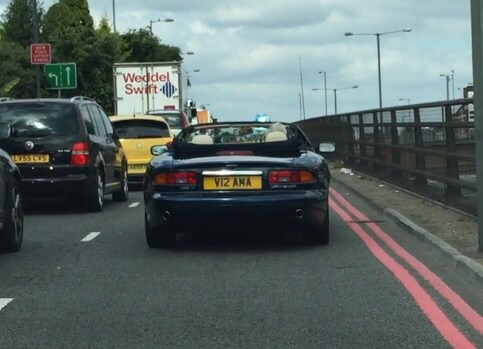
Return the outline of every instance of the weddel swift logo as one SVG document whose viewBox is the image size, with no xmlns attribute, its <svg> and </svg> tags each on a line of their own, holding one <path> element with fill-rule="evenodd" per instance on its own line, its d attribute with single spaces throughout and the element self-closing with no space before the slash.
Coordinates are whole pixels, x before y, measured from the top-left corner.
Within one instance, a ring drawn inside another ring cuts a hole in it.
<svg viewBox="0 0 483 349">
<path fill-rule="evenodd" d="M 163 73 L 156 72 L 155 74 L 148 73 L 144 75 L 133 73 L 124 73 L 123 75 L 125 95 L 152 94 L 163 94 L 170 99 L 176 92 L 177 88 L 170 80 L 169 72 Z"/>
</svg>

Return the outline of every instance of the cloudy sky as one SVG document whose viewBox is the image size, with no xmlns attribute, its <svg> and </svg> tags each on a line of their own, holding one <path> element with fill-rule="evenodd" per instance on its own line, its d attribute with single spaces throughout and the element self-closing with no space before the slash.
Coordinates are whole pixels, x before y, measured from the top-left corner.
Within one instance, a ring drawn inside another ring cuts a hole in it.
<svg viewBox="0 0 483 349">
<path fill-rule="evenodd" d="M 470 1 L 445 0 L 241 0 L 116 0 L 116 26 L 119 31 L 149 26 L 150 20 L 173 18 L 173 23 L 153 23 L 153 32 L 165 43 L 181 47 L 183 51 L 194 51 L 194 55 L 185 56 L 185 67 L 191 74 L 192 86 L 187 94 L 199 104 L 207 104 L 216 117 L 226 120 L 251 119 L 259 112 L 263 112 L 280 121 L 294 121 L 300 119 L 304 108 L 306 118 L 325 115 L 325 91 L 311 89 L 324 87 L 324 74 L 318 71 L 325 71 L 327 88 L 337 90 L 337 109 L 339 113 L 377 108 L 379 104 L 378 90 L 377 45 L 376 35 L 343 36 L 345 32 L 374 34 L 409 29 L 409 33 L 399 32 L 380 36 L 383 106 L 437 101 L 446 99 L 446 78 L 440 74 L 454 75 L 454 97 L 461 97 L 461 89 L 472 82 L 471 35 Z M 103 14 L 113 20 L 112 0 L 90 0 L 91 13 L 97 22 Z M 329 89 L 327 107 L 329 116 L 334 113 L 334 92 Z M 43 5 L 47 7 L 55 1 L 45 0 Z M 453 95 L 453 84 L 450 80 L 450 99 Z M 0 0 L 2 6 L 8 1 Z"/>
</svg>

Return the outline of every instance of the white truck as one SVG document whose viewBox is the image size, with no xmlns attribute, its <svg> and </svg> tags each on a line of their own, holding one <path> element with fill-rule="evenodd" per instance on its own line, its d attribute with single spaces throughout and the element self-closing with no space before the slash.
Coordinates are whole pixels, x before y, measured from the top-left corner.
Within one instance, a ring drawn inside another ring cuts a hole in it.
<svg viewBox="0 0 483 349">
<path fill-rule="evenodd" d="M 113 68 L 114 82 L 115 115 L 144 114 L 151 110 L 158 110 L 162 109 L 177 110 L 184 112 L 188 117 L 192 116 L 192 108 L 188 105 L 186 97 L 188 80 L 181 62 L 175 61 L 170 62 L 126 63 L 115 63 Z"/>
</svg>

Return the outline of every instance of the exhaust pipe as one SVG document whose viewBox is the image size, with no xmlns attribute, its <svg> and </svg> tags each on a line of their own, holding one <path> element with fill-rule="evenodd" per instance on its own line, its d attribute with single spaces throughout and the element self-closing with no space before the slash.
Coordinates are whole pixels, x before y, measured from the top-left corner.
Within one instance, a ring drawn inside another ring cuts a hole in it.
<svg viewBox="0 0 483 349">
<path fill-rule="evenodd" d="M 295 212 L 295 217 L 299 219 L 300 219 L 304 218 L 305 214 L 305 211 L 302 209 L 296 209 Z"/>
<path fill-rule="evenodd" d="M 162 218 L 165 222 L 166 221 L 170 220 L 171 217 L 171 213 L 168 211 L 164 211 L 162 214 Z"/>
</svg>

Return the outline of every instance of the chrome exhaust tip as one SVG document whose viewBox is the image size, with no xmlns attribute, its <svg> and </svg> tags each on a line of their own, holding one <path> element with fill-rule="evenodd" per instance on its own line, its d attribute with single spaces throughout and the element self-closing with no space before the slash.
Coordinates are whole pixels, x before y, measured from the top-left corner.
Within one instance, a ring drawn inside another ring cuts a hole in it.
<svg viewBox="0 0 483 349">
<path fill-rule="evenodd" d="M 295 212 L 295 217 L 299 219 L 300 219 L 304 218 L 305 214 L 305 211 L 302 209 L 296 209 Z"/>
<path fill-rule="evenodd" d="M 162 214 L 162 219 L 166 221 L 170 220 L 171 217 L 171 213 L 168 211 L 164 211 Z"/>
</svg>

